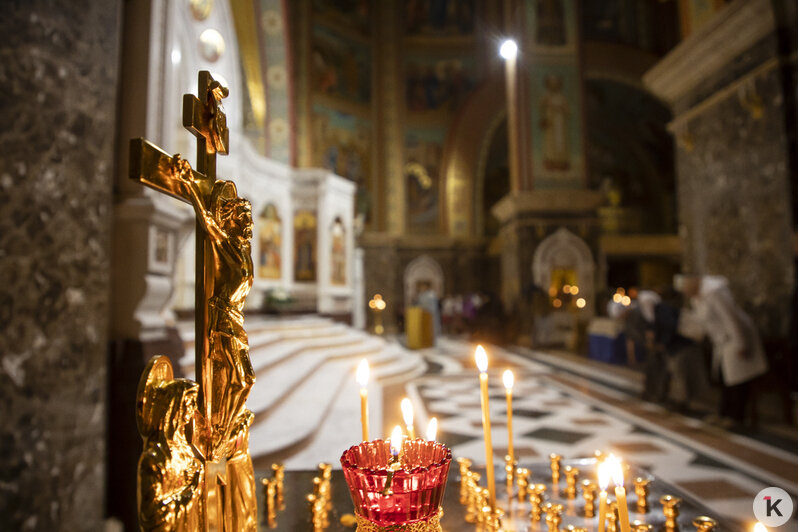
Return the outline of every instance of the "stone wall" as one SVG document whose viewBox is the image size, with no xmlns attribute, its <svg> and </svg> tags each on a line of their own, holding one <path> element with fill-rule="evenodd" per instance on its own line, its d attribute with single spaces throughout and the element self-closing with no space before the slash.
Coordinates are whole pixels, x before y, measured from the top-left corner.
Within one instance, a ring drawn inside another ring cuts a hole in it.
<svg viewBox="0 0 798 532">
<path fill-rule="evenodd" d="M 645 75 L 644 80 L 651 89 L 670 103 L 674 113 L 671 129 L 676 140 L 679 230 L 683 245 L 683 267 L 685 271 L 702 274 L 719 274 L 728 277 L 736 297 L 752 316 L 765 337 L 777 338 L 787 333 L 794 282 L 792 177 L 795 173 L 794 152 L 789 133 L 794 131 L 796 94 L 783 75 L 791 70 L 790 49 L 784 51 L 778 25 L 785 22 L 778 11 L 786 6 L 781 0 L 735 0 L 722 10 L 698 32 L 687 39 Z"/>
<path fill-rule="evenodd" d="M 752 314 L 762 330 L 769 336 L 783 334 L 793 286 L 790 181 L 784 120 L 784 108 L 778 71 L 773 70 L 756 79 L 756 89 L 763 101 L 762 116 L 757 118 L 743 106 L 735 95 L 713 106 L 690 121 L 689 130 L 693 143 L 690 149 L 677 149 L 677 167 L 679 188 L 680 228 L 685 244 L 684 267 L 687 271 L 725 275 L 729 278 L 734 292 Z"/>
<path fill-rule="evenodd" d="M 0 53 L 0 81 L 7 91 L 0 106 L 6 121 L 0 133 L 0 277 L 0 403 L 0 529 L 94 531 L 103 529 L 107 328 L 109 309 L 109 237 L 117 83 L 119 2 L 56 1 L 32 0 L 5 7 L 0 28 L 5 38 Z"/>
</svg>

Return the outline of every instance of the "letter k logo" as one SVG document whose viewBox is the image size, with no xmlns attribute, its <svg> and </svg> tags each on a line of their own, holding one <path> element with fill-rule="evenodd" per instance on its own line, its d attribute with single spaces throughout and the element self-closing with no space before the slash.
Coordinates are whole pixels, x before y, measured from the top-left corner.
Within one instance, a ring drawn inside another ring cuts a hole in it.
<svg viewBox="0 0 798 532">
<path fill-rule="evenodd" d="M 753 504 L 753 511 L 754 515 L 759 522 L 766 527 L 775 528 L 783 525 L 789 521 L 793 513 L 793 498 L 788 492 L 781 488 L 775 487 L 768 487 L 761 490 L 754 499 Z"/>
<path fill-rule="evenodd" d="M 765 496 L 764 498 L 766 502 L 766 513 L 768 517 L 772 516 L 774 512 L 778 517 L 783 517 L 783 515 L 777 506 L 782 502 L 782 499 L 777 499 L 774 503 L 771 496 Z"/>
</svg>

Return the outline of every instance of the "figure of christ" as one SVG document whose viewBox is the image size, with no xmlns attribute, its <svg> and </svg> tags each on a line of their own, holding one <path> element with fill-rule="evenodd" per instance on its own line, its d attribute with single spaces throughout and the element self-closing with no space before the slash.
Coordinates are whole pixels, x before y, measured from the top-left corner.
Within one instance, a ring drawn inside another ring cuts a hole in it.
<svg viewBox="0 0 798 532">
<path fill-rule="evenodd" d="M 213 264 L 206 268 L 206 291 L 208 297 L 208 324 L 211 385 L 205 393 L 210 394 L 210 421 L 199 415 L 198 419 L 211 439 L 211 447 L 205 450 L 207 461 L 227 460 L 226 499 L 225 506 L 235 498 L 239 503 L 229 505 L 225 513 L 236 523 L 235 530 L 255 530 L 257 524 L 252 517 L 257 513 L 246 505 L 255 503 L 254 473 L 248 450 L 249 428 L 254 415 L 244 407 L 255 378 L 249 357 L 248 340 L 243 325 L 243 309 L 246 297 L 253 283 L 253 264 L 251 256 L 251 243 L 253 224 L 250 202 L 238 197 L 235 185 L 229 181 L 215 181 L 207 206 L 198 184 L 193 180 L 190 164 L 175 155 L 175 172 L 178 179 L 185 184 L 200 224 L 207 234 Z"/>
</svg>

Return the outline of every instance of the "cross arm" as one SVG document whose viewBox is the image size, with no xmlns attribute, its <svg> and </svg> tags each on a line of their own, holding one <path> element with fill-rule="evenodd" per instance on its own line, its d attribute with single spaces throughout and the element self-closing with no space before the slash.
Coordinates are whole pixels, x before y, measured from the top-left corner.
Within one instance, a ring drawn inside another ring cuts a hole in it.
<svg viewBox="0 0 798 532">
<path fill-rule="evenodd" d="M 175 158 L 148 141 L 140 138 L 130 140 L 130 162 L 129 177 L 132 179 L 187 203 L 191 202 L 190 193 L 187 189 L 186 184 L 182 182 L 174 175 L 175 165 Z M 192 176 L 204 195 L 210 192 L 210 185 L 204 175 L 192 169 Z"/>
</svg>

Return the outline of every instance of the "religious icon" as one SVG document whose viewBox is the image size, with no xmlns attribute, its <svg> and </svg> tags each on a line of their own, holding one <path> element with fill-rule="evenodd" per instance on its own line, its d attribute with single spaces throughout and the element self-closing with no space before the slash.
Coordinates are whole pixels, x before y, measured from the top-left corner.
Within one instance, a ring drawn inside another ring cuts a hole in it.
<svg viewBox="0 0 798 532">
<path fill-rule="evenodd" d="M 312 41 L 310 71 L 310 88 L 315 92 L 358 103 L 367 104 L 371 97 L 371 56 L 368 50 L 354 45 L 352 41 L 335 32 L 328 30 L 324 25 L 315 25 L 312 29 Z"/>
<path fill-rule="evenodd" d="M 372 25 L 371 19 L 372 13 L 371 4 L 370 0 L 313 0 L 314 15 L 319 14 L 321 17 L 328 18 L 339 24 L 347 24 L 353 27 L 359 31 L 366 34 L 370 32 Z"/>
<path fill-rule="evenodd" d="M 317 222 L 315 212 L 304 210 L 297 212 L 294 218 L 294 234 L 295 238 L 294 247 L 295 252 L 294 257 L 294 276 L 296 281 L 303 281 L 312 282 L 316 280 L 316 228 Z"/>
<path fill-rule="evenodd" d="M 282 223 L 278 215 L 275 205 L 271 203 L 267 205 L 259 219 L 259 268 L 258 273 L 261 278 L 272 279 L 280 279 L 282 263 L 281 258 L 281 250 L 282 240 L 281 235 L 282 227 Z"/>
<path fill-rule="evenodd" d="M 410 0 L 404 3 L 404 24 L 407 35 L 467 35 L 473 32 L 475 9 L 474 0 L 462 0 L 455 2 L 444 0 Z"/>
<path fill-rule="evenodd" d="M 550 46 L 562 46 L 567 44 L 567 38 L 565 24 L 565 16 L 563 0 L 538 0 L 537 8 L 536 29 L 536 42 L 541 45 Z"/>
<path fill-rule="evenodd" d="M 158 228 L 153 231 L 154 235 L 154 259 L 156 263 L 168 265 L 170 262 L 170 239 L 168 233 Z"/>
<path fill-rule="evenodd" d="M 340 219 L 336 219 L 332 227 L 331 234 L 331 284 L 336 285 L 346 285 L 346 234 L 344 226 Z"/>
<path fill-rule="evenodd" d="M 424 111 L 444 108 L 452 111 L 458 108 L 468 95 L 473 84 L 473 64 L 465 64 L 461 59 L 434 59 L 424 58 L 411 61 L 407 63 L 405 86 L 407 109 L 411 111 Z"/>
<path fill-rule="evenodd" d="M 416 131 L 408 135 L 406 139 L 406 156 L 408 161 L 405 165 L 407 224 L 411 233 L 422 234 L 437 230 L 439 218 L 439 195 L 438 191 L 441 160 L 442 156 L 443 132 L 439 130 Z"/>
<path fill-rule="evenodd" d="M 570 166 L 570 160 L 568 140 L 568 132 L 569 104 L 566 96 L 563 92 L 563 79 L 561 75 L 549 74 L 544 79 L 545 91 L 541 99 L 540 106 L 541 119 L 539 124 L 543 134 L 543 167 L 549 170 L 568 170 Z"/>
<path fill-rule="evenodd" d="M 370 165 L 369 155 L 372 137 L 370 123 L 362 118 L 316 105 L 313 110 L 313 130 L 312 134 L 313 156 L 315 163 L 339 175 L 347 178 L 357 183 L 364 180 L 369 171 Z"/>
</svg>

